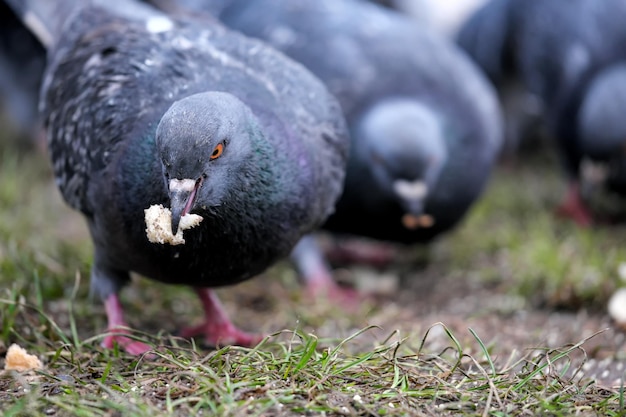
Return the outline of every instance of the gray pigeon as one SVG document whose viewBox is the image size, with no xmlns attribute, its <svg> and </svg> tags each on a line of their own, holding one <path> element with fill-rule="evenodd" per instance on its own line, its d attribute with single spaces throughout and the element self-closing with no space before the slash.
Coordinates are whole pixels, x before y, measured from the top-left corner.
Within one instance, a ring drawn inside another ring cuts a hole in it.
<svg viewBox="0 0 626 417">
<path fill-rule="evenodd" d="M 569 190 L 559 208 L 559 213 L 570 217 L 580 225 L 588 226 L 595 220 L 594 215 L 586 205 L 581 194 L 581 169 L 585 160 L 607 164 L 608 174 L 605 184 L 622 195 L 626 195 L 626 83 L 626 3 L 622 0 L 492 0 L 476 13 L 459 33 L 459 42 L 497 83 L 508 74 L 517 77 L 530 92 L 540 98 L 547 128 L 556 141 L 569 182 Z"/>
<path fill-rule="evenodd" d="M 7 116 L 7 120 L 18 137 L 20 144 L 26 144 L 31 145 L 43 142 L 43 136 L 37 110 L 38 97 L 42 76 L 45 66 L 45 51 L 40 43 L 22 23 L 7 4 L 0 2 L 0 105 Z"/>
<path fill-rule="evenodd" d="M 41 104 L 56 181 L 66 202 L 85 216 L 96 248 L 91 276 L 93 291 L 104 301 L 111 333 L 102 342 L 110 348 L 115 342 L 134 355 L 150 348 L 127 337 L 118 292 L 128 282 L 130 271 L 161 282 L 194 286 L 205 309 L 206 323 L 183 332 L 184 336 L 203 335 L 208 343 L 255 344 L 260 338 L 242 332 L 232 325 L 210 288 L 234 284 L 257 275 L 288 253 L 301 237 L 322 224 L 332 210 L 342 188 L 349 143 L 347 130 L 338 104 L 317 79 L 299 65 L 261 43 L 226 29 L 215 21 L 174 19 L 145 5 L 128 0 L 87 1 L 11 0 L 10 4 L 31 26 L 48 50 L 49 61 L 44 77 Z M 147 238 L 144 210 L 159 203 L 171 209 L 172 232 L 177 231 L 182 217 L 189 213 L 202 216 L 201 224 L 184 232 L 184 245 L 152 243 Z"/>
<path fill-rule="evenodd" d="M 441 35 L 418 27 L 410 18 L 368 2 L 352 0 L 291 1 L 287 0 L 177 0 L 178 5 L 212 13 L 232 28 L 265 41 L 303 64 L 323 81 L 339 100 L 351 132 L 352 144 L 345 189 L 334 213 L 324 227 L 334 232 L 408 244 L 428 242 L 455 226 L 483 191 L 497 157 L 502 139 L 502 121 L 495 92 L 476 66 L 456 46 Z M 310 241 L 299 248 L 293 255 L 310 286 L 329 286 L 328 274 L 320 263 L 322 258 L 310 254 Z"/>
</svg>

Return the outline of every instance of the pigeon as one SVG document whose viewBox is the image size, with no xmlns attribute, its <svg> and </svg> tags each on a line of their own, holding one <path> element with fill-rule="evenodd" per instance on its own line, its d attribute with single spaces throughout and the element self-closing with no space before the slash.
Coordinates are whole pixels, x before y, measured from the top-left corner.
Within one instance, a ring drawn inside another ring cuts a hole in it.
<svg viewBox="0 0 626 417">
<path fill-rule="evenodd" d="M 478 9 L 467 19 L 458 32 L 456 39 L 459 46 L 465 50 L 486 74 L 494 84 L 500 85 L 512 70 L 512 40 L 510 36 L 513 26 L 511 10 L 511 0 L 491 0 Z"/>
<path fill-rule="evenodd" d="M 368 2 L 349 0 L 324 0 L 295 2 L 286 0 L 220 0 L 220 8 L 211 0 L 180 0 L 185 7 L 204 7 L 196 10 L 213 13 L 228 26 L 247 35 L 260 38 L 304 65 L 322 80 L 339 101 L 348 124 L 352 142 L 344 190 L 335 211 L 322 228 L 337 234 L 363 237 L 404 244 L 427 243 L 455 226 L 483 192 L 497 157 L 502 139 L 502 120 L 495 92 L 481 72 L 462 51 L 442 35 L 419 27 L 408 17 Z M 309 288 L 332 288 L 323 255 L 310 253 L 315 246 L 309 237 L 294 251 L 292 257 Z"/>
<path fill-rule="evenodd" d="M 459 43 L 496 82 L 506 76 L 516 77 L 530 93 L 539 98 L 546 127 L 555 141 L 569 184 L 568 191 L 557 210 L 559 214 L 569 217 L 581 226 L 588 226 L 597 220 L 583 198 L 582 168 L 588 162 L 605 166 L 605 185 L 617 191 L 624 191 L 625 171 L 626 119 L 622 116 L 626 111 L 626 27 L 623 23 L 626 18 L 626 3 L 621 0 L 596 1 L 592 0 L 492 0 L 473 16 L 459 34 Z"/>
<path fill-rule="evenodd" d="M 449 37 L 454 37 L 461 26 L 468 16 L 485 3 L 486 0 L 463 0 L 449 1 L 427 0 L 371 0 L 373 2 L 398 11 L 409 16 L 421 25 L 427 25 Z"/>
<path fill-rule="evenodd" d="M 438 4 L 434 4 L 429 0 L 368 0 L 373 3 L 402 13 L 412 18 L 418 25 L 425 26 L 435 27 L 437 23 L 435 19 Z"/>
<path fill-rule="evenodd" d="M 508 35 L 510 26 L 508 8 L 509 0 L 498 0 L 490 2 L 485 2 L 466 19 L 457 32 L 455 38 L 460 47 L 465 50 L 486 74 L 498 90 L 499 96 L 503 110 L 505 122 L 505 137 L 501 156 L 507 161 L 519 159 L 521 151 L 525 150 L 534 151 L 545 148 L 545 129 L 542 118 L 542 102 L 535 94 L 530 93 L 514 75 L 512 70 L 512 45 Z"/>
<path fill-rule="evenodd" d="M 8 121 L 19 140 L 19 145 L 30 146 L 45 142 L 43 135 L 37 109 L 38 98 L 42 75 L 45 67 L 45 51 L 42 45 L 30 31 L 26 28 L 8 5 L 0 2 L 0 101 L 2 108 L 6 113 Z"/>
<path fill-rule="evenodd" d="M 259 41 L 245 37 L 212 20 L 173 18 L 147 5 L 129 0 L 83 1 L 13 0 L 9 2 L 47 48 L 48 58 L 41 95 L 41 106 L 55 178 L 65 202 L 85 216 L 95 248 L 90 286 L 105 304 L 109 332 L 103 342 L 104 347 L 120 346 L 132 355 L 146 352 L 150 347 L 129 337 L 118 293 L 129 280 L 130 272 L 165 283 L 192 286 L 198 294 L 205 312 L 205 323 L 182 331 L 184 337 L 203 336 L 208 344 L 254 345 L 260 337 L 241 331 L 232 324 L 211 288 L 235 284 L 257 275 L 288 254 L 301 237 L 320 226 L 332 211 L 343 186 L 350 140 L 338 102 L 318 79 L 298 64 Z M 163 244 L 148 238 L 145 210 L 160 206 L 173 235 L 187 215 L 201 216 L 200 224 L 183 232 L 184 244 Z"/>
</svg>

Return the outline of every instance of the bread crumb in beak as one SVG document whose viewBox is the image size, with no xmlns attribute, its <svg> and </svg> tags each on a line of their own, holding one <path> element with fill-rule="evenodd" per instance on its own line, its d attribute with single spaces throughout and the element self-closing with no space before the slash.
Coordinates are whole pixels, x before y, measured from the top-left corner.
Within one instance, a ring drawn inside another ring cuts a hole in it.
<svg viewBox="0 0 626 417">
<path fill-rule="evenodd" d="M 177 233 L 173 235 L 171 229 L 171 212 L 169 208 L 166 208 L 160 205 L 153 205 L 144 210 L 145 214 L 146 232 L 148 239 L 151 243 L 155 243 L 177 245 L 184 244 L 183 231 L 198 226 L 203 219 L 202 216 L 188 213 L 182 216 Z"/>
</svg>

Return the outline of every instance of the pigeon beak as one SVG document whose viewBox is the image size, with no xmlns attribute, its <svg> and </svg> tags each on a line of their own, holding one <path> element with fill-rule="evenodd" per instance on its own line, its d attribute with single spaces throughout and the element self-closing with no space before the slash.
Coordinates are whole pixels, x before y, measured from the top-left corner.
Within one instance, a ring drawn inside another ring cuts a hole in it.
<svg viewBox="0 0 626 417">
<path fill-rule="evenodd" d="M 197 180 L 187 179 L 177 180 L 179 179 L 172 179 L 169 183 L 170 205 L 172 216 L 171 220 L 172 234 L 174 235 L 177 233 L 181 217 L 190 212 L 194 205 L 196 198 L 197 192 L 202 182 L 201 179 Z"/>
<path fill-rule="evenodd" d="M 420 180 L 410 181 L 399 179 L 394 182 L 394 189 L 400 200 L 405 212 L 401 219 L 403 226 L 408 229 L 413 230 L 421 227 L 426 228 L 432 227 L 434 223 L 434 217 L 424 213 L 424 206 L 425 200 L 428 194 L 428 187 L 426 183 Z"/>
<path fill-rule="evenodd" d="M 402 205 L 407 213 L 417 217 L 423 214 L 424 210 L 424 204 L 423 200 L 419 199 L 411 199 L 407 200 L 403 200 Z"/>
<path fill-rule="evenodd" d="M 412 181 L 401 179 L 397 179 L 392 184 L 394 192 L 400 200 L 404 201 L 410 206 L 406 207 L 408 211 L 422 210 L 423 206 L 423 202 L 426 198 L 429 191 L 427 183 L 424 181 L 419 179 Z"/>
</svg>

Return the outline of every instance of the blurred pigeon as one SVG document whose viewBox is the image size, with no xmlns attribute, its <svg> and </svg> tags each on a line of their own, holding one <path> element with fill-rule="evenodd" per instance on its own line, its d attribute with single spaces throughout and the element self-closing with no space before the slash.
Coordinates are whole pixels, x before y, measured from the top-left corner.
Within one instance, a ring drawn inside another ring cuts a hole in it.
<svg viewBox="0 0 626 417">
<path fill-rule="evenodd" d="M 512 69 L 512 37 L 513 25 L 511 13 L 511 0 L 491 0 L 473 13 L 460 29 L 457 38 L 458 43 L 472 58 L 487 75 L 494 84 L 499 85 Z"/>
<path fill-rule="evenodd" d="M 428 26 L 436 29 L 436 25 L 434 13 L 437 5 L 428 0 L 368 0 L 381 6 L 400 12 L 412 18 L 415 22 L 423 27 Z"/>
<path fill-rule="evenodd" d="M 540 99 L 535 95 L 529 92 L 513 74 L 511 70 L 513 65 L 512 61 L 511 40 L 508 35 L 510 31 L 511 24 L 509 20 L 508 6 L 509 0 L 496 0 L 480 7 L 466 19 L 456 35 L 458 44 L 466 50 L 487 75 L 497 88 L 502 106 L 505 120 L 505 136 L 502 153 L 503 157 L 510 160 L 518 157 L 521 150 L 535 150 L 545 148 L 545 127 L 542 122 L 542 105 Z"/>
<path fill-rule="evenodd" d="M 45 67 L 45 51 L 43 47 L 33 34 L 23 25 L 21 21 L 7 4 L 0 2 L 0 104 L 12 128 L 17 134 L 21 143 L 24 139 L 32 145 L 37 143 L 43 136 L 37 109 L 38 98 L 42 75 Z"/>
<path fill-rule="evenodd" d="M 133 0 L 107 0 L 91 6 L 77 1 L 17 0 L 10 2 L 20 16 L 25 16 L 50 52 L 42 92 L 42 105 L 56 181 L 67 203 L 86 216 L 95 247 L 92 275 L 92 289 L 104 300 L 111 332 L 102 343 L 109 348 L 116 342 L 134 355 L 146 351 L 149 347 L 126 336 L 119 328 L 126 326 L 117 294 L 133 272 L 162 282 L 195 286 L 206 313 L 206 323 L 183 332 L 184 336 L 204 335 L 207 343 L 255 344 L 259 337 L 244 333 L 232 325 L 210 287 L 231 285 L 257 275 L 289 252 L 303 234 L 310 232 L 328 217 L 342 189 L 349 138 L 338 104 L 319 81 L 300 66 L 259 42 L 235 33 L 212 21 L 175 20 Z M 193 213 L 204 218 L 198 226 L 185 232 L 183 245 L 173 246 L 148 241 L 143 211 L 157 203 L 171 208 L 173 232 L 184 214 Z"/>
<path fill-rule="evenodd" d="M 625 172 L 626 118 L 626 82 L 626 3 L 622 0 L 574 0 L 565 2 L 561 0 L 493 0 L 476 13 L 459 35 L 459 42 L 496 81 L 506 74 L 515 74 L 530 92 L 540 98 L 547 127 L 556 140 L 570 181 L 569 191 L 559 208 L 559 213 L 570 217 L 582 226 L 592 224 L 593 216 L 581 198 L 581 164 L 587 159 L 598 162 L 609 162 L 608 184 L 614 184 L 615 190 L 623 189 Z"/>
<path fill-rule="evenodd" d="M 218 12 L 218 17 L 230 27 L 264 40 L 303 64 L 323 81 L 340 101 L 351 132 L 352 146 L 344 192 L 325 228 L 335 232 L 409 244 L 428 241 L 453 227 L 464 215 L 483 190 L 497 156 L 501 140 L 501 117 L 494 91 L 466 55 L 439 34 L 418 28 L 411 19 L 368 2 L 325 0 L 295 2 L 287 0 L 231 0 Z M 331 288 L 328 270 L 323 264 L 323 256 L 310 254 L 314 245 L 309 240 L 302 243 L 293 256 L 309 286 Z M 200 4 L 201 0 L 181 0 Z M 216 3 L 206 0 L 209 8 Z"/>
<path fill-rule="evenodd" d="M 487 0 L 458 0 L 452 1 L 430 0 L 370 0 L 386 7 L 391 8 L 409 16 L 421 25 L 427 25 L 445 35 L 453 38 L 463 23 L 473 12 L 484 4 Z"/>
</svg>

